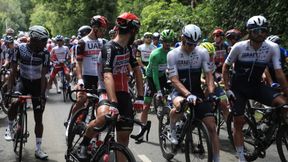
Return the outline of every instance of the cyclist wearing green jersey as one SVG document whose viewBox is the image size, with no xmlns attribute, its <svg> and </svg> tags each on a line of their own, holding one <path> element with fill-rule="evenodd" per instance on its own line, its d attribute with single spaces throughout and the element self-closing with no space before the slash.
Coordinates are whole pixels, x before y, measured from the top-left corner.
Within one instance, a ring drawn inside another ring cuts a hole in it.
<svg viewBox="0 0 288 162">
<path fill-rule="evenodd" d="M 163 45 L 163 46 L 154 50 L 151 54 L 149 58 L 149 63 L 146 70 L 147 80 L 147 84 L 145 85 L 144 104 L 143 112 L 141 113 L 140 120 L 147 127 L 143 127 L 144 131 L 145 131 L 151 127 L 150 123 L 148 124 L 147 125 L 148 113 L 154 93 L 155 94 L 157 91 L 157 98 L 161 98 L 163 95 L 161 90 L 163 90 L 163 87 L 170 87 L 167 83 L 167 79 L 165 74 L 167 66 L 167 53 L 171 50 L 170 46 L 174 39 L 174 31 L 168 29 L 161 32 L 160 40 L 162 41 Z M 136 140 L 141 141 L 142 141 L 144 133 L 143 135 L 142 133 L 142 137 L 140 133 L 139 134 L 135 136 L 134 135 L 130 136 Z"/>
</svg>

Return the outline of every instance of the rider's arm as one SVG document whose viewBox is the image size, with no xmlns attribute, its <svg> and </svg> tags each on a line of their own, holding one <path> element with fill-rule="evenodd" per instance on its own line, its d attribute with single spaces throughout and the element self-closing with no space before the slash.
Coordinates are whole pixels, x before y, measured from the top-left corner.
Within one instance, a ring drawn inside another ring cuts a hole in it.
<svg viewBox="0 0 288 162">
<path fill-rule="evenodd" d="M 138 49 L 136 53 L 136 58 L 139 66 L 144 67 L 145 67 L 143 63 L 142 64 L 141 53 Z"/>
<path fill-rule="evenodd" d="M 212 70 L 210 66 L 209 68 L 209 64 L 210 60 L 208 52 L 205 49 L 205 54 L 204 52 L 202 56 L 205 58 L 203 58 L 202 67 L 204 71 L 205 75 L 205 78 L 208 90 L 209 93 L 213 93 L 214 91 L 214 78 L 212 74 Z"/>
<path fill-rule="evenodd" d="M 44 96 L 45 96 L 45 94 L 47 83 L 46 75 L 48 72 L 49 67 L 50 63 L 50 56 L 48 51 L 45 51 L 43 61 L 43 65 L 41 75 L 41 95 Z"/>
<path fill-rule="evenodd" d="M 281 86 L 282 89 L 286 96 L 288 95 L 288 86 L 286 78 L 284 73 L 283 72 L 281 65 L 280 58 L 280 49 L 278 45 L 276 43 L 275 46 L 273 46 L 272 50 L 273 54 L 274 54 L 272 58 L 273 66 L 275 70 L 275 75 L 277 80 Z"/>
<path fill-rule="evenodd" d="M 169 52 L 167 58 L 167 62 L 169 78 L 170 79 L 173 86 L 174 88 L 184 96 L 186 97 L 190 95 L 191 93 L 186 88 L 180 81 L 178 76 L 178 72 L 176 62 L 176 60 L 174 56 L 174 53 Z"/>
<path fill-rule="evenodd" d="M 237 45 L 237 42 L 232 48 L 227 58 L 226 59 L 222 68 L 222 72 L 224 84 L 224 88 L 225 90 L 229 90 L 230 89 L 229 84 L 230 79 L 229 78 L 229 70 L 232 65 L 236 60 L 239 54 L 240 54 L 239 49 Z"/>
<path fill-rule="evenodd" d="M 111 102 L 118 102 L 117 99 L 115 89 L 115 84 L 113 76 L 113 63 L 115 56 L 114 54 L 113 56 L 113 52 L 110 46 L 106 45 L 105 45 L 102 50 L 101 53 L 101 61 L 103 68 L 103 79 L 107 94 L 110 101 Z"/>
<path fill-rule="evenodd" d="M 268 67 L 266 67 L 264 72 L 265 78 L 264 79 L 267 84 L 271 85 L 273 82 L 271 75 L 270 75 Z"/>
<path fill-rule="evenodd" d="M 158 61 L 154 54 L 152 53 L 154 52 L 152 52 L 149 58 L 149 68 L 151 65 L 152 72 L 153 82 L 157 91 L 161 90 L 159 79 L 159 72 Z"/>
<path fill-rule="evenodd" d="M 85 47 L 85 42 L 83 40 L 79 40 L 77 47 L 76 51 L 77 49 L 76 61 L 77 59 L 76 64 L 76 73 L 78 80 L 81 79 L 82 79 L 82 63 L 84 55 Z"/>
</svg>

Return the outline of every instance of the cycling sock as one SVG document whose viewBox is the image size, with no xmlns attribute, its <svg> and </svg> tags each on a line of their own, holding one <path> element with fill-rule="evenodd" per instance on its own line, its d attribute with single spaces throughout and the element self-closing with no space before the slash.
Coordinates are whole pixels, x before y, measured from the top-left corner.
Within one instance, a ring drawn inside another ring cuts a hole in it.
<svg viewBox="0 0 288 162">
<path fill-rule="evenodd" d="M 213 154 L 213 162 L 220 162 L 219 158 L 219 154 Z"/>
<path fill-rule="evenodd" d="M 84 135 L 83 140 L 80 145 L 87 146 L 88 146 L 91 140 L 92 139 L 87 137 L 85 136 Z"/>
<path fill-rule="evenodd" d="M 9 119 L 8 122 L 8 127 L 10 131 L 11 129 L 12 131 L 13 127 L 14 120 L 10 121 Z"/>
<path fill-rule="evenodd" d="M 36 151 L 37 151 L 41 149 L 42 139 L 43 138 L 36 138 Z"/>
<path fill-rule="evenodd" d="M 239 146 L 235 148 L 237 149 L 236 150 L 239 157 L 239 161 L 245 161 L 244 152 L 244 147 L 243 146 Z"/>
</svg>

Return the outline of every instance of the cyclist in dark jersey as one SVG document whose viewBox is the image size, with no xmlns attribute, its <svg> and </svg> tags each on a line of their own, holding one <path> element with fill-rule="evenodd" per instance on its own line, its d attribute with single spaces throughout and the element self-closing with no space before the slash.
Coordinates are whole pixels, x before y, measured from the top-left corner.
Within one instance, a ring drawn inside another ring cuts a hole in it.
<svg viewBox="0 0 288 162">
<path fill-rule="evenodd" d="M 245 125 L 244 112 L 245 106 L 248 99 L 252 99 L 257 101 L 266 105 L 279 106 L 285 104 L 286 102 L 285 98 L 269 86 L 265 85 L 261 82 L 263 73 L 268 64 L 272 61 L 276 77 L 279 82 L 284 93 L 288 96 L 288 85 L 284 74 L 281 67 L 279 46 L 275 43 L 265 40 L 268 33 L 268 24 L 266 18 L 262 16 L 253 16 L 247 21 L 246 26 L 248 30 L 249 36 L 248 40 L 237 42 L 232 48 L 223 66 L 223 75 L 226 93 L 229 98 L 234 96 L 235 100 L 232 109 L 234 117 L 234 144 L 239 158 L 239 162 L 245 162 L 243 143 L 243 135 L 242 130 L 244 123 Z M 234 62 L 234 73 L 231 80 L 231 88 L 229 85 L 229 69 Z"/>
<path fill-rule="evenodd" d="M 45 159 L 49 156 L 41 149 L 43 129 L 42 118 L 45 105 L 45 96 L 46 84 L 47 84 L 45 75 L 47 74 L 49 65 L 49 52 L 45 48 L 49 35 L 47 30 L 41 26 L 33 26 L 29 28 L 29 32 L 30 42 L 27 44 L 21 44 L 17 47 L 12 59 L 12 70 L 10 79 L 8 87 L 11 88 L 14 83 L 17 71 L 17 67 L 19 64 L 20 75 L 17 81 L 15 89 L 15 93 L 20 93 L 25 95 L 30 93 L 34 97 L 41 97 L 41 100 L 37 99 L 32 99 L 34 113 L 35 125 L 36 144 L 35 157 L 41 159 Z M 11 107 L 8 112 L 8 127 L 5 134 L 5 140 L 11 140 L 14 132 L 12 132 L 13 122 L 17 114 L 17 108 L 19 104 L 17 101 L 12 103 Z"/>
</svg>

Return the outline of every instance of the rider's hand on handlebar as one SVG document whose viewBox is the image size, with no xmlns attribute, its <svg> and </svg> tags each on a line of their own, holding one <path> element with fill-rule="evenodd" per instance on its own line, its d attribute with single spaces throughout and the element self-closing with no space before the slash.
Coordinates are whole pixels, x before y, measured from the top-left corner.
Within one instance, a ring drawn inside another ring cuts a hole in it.
<svg viewBox="0 0 288 162">
<path fill-rule="evenodd" d="M 163 96 L 162 92 L 161 91 L 160 89 L 157 93 L 156 97 L 158 100 L 162 98 Z"/>
<path fill-rule="evenodd" d="M 207 100 L 210 102 L 216 102 L 218 98 L 214 93 L 209 93 L 207 97 Z"/>
<path fill-rule="evenodd" d="M 227 90 L 226 93 L 228 98 L 230 99 L 233 98 L 231 99 L 236 99 L 235 95 L 231 90 Z"/>
<path fill-rule="evenodd" d="M 194 106 L 196 104 L 197 96 L 191 94 L 189 95 L 188 95 L 186 99 L 188 102 L 193 104 Z"/>
<path fill-rule="evenodd" d="M 85 87 L 84 86 L 84 82 L 83 79 L 79 79 L 77 83 L 77 85 L 81 88 Z"/>
</svg>

